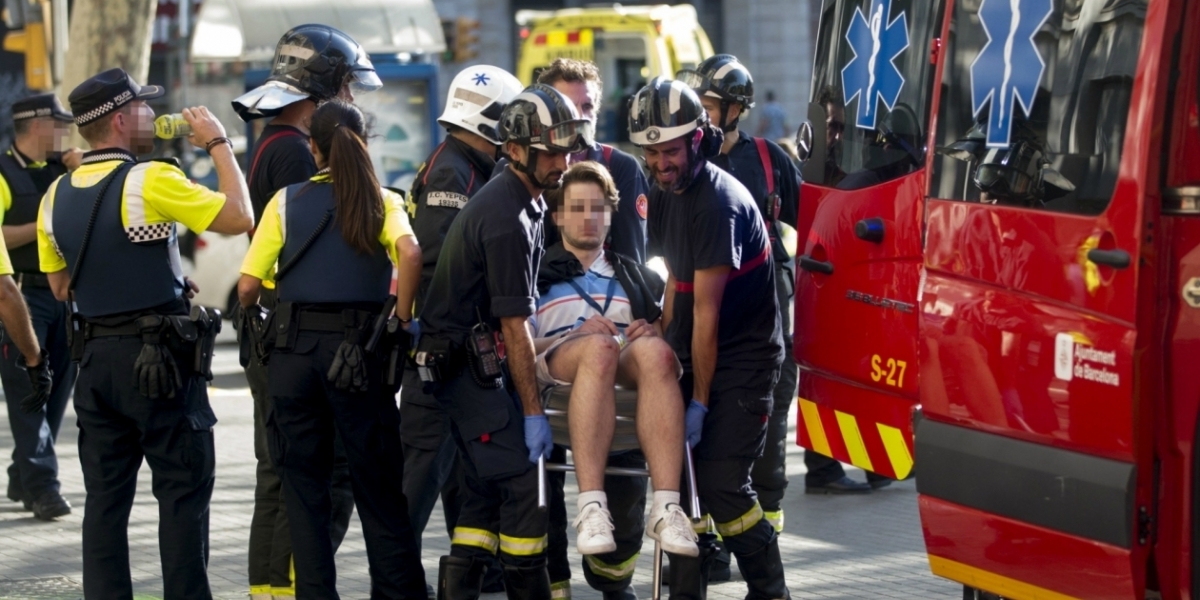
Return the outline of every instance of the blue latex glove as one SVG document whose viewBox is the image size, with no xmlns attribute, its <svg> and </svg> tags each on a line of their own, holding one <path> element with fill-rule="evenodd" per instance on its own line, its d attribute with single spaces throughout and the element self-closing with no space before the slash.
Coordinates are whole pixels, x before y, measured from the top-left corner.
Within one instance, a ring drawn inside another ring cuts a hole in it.
<svg viewBox="0 0 1200 600">
<path fill-rule="evenodd" d="M 708 412 L 708 408 L 693 398 L 688 405 L 685 416 L 685 438 L 690 447 L 695 448 L 701 439 L 702 431 L 705 418 Z"/>
<path fill-rule="evenodd" d="M 537 464 L 539 456 L 549 457 L 553 446 L 552 435 L 548 419 L 544 414 L 534 416 L 525 416 L 524 427 L 525 442 L 529 450 L 529 461 Z"/>
<path fill-rule="evenodd" d="M 411 337 L 411 349 L 417 349 L 421 335 L 421 329 L 419 320 L 414 317 L 406 330 Z"/>
</svg>

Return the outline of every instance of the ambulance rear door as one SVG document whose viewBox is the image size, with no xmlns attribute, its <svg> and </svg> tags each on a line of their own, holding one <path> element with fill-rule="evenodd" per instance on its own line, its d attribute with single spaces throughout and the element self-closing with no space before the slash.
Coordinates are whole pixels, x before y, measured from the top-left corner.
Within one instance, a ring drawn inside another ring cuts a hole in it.
<svg viewBox="0 0 1200 600">
<path fill-rule="evenodd" d="M 926 220 L 925 275 L 918 303 L 922 417 L 916 427 L 919 505 L 933 573 L 1009 598 L 1142 599 L 1152 514 L 1151 391 L 1158 385 L 1152 349 L 1162 339 L 1140 321 L 1153 322 L 1154 273 L 1157 203 L 1147 211 L 1148 198 L 1156 196 L 1162 127 L 1164 29 L 1168 3 L 1145 0 L 986 0 L 956 2 L 946 43 Z"/>
<path fill-rule="evenodd" d="M 920 281 L 923 207 L 929 156 L 927 142 L 935 76 L 930 49 L 943 20 L 939 4 L 920 0 L 823 0 L 814 68 L 809 122 L 800 137 L 811 137 L 801 193 L 796 276 L 794 356 L 800 367 L 798 443 L 811 450 L 889 477 L 904 478 L 912 473 L 911 417 L 917 396 L 917 293 Z"/>
</svg>

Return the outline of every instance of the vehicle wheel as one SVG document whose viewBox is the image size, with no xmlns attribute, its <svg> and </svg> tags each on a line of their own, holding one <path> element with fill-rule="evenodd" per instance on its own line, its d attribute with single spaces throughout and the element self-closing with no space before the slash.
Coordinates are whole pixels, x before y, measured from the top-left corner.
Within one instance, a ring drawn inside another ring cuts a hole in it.
<svg viewBox="0 0 1200 600">
<path fill-rule="evenodd" d="M 1001 597 L 994 594 L 972 588 L 968 586 L 963 586 L 963 600 L 1005 600 Z"/>
</svg>

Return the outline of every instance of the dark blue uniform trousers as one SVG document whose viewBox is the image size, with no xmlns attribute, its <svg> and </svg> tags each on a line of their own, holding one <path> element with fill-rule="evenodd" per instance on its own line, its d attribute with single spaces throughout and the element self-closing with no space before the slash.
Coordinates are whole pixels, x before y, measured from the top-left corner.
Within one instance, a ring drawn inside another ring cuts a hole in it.
<svg viewBox="0 0 1200 600">
<path fill-rule="evenodd" d="M 184 382 L 173 399 L 152 400 L 140 394 L 134 382 L 133 365 L 143 345 L 140 336 L 102 337 L 88 341 L 80 366 L 74 399 L 79 428 L 79 452 L 87 494 L 83 522 L 83 564 L 84 596 L 89 599 L 132 599 L 127 526 L 137 484 L 137 474 L 144 456 L 153 473 L 153 492 L 159 504 L 159 542 L 166 599 L 212 599 L 207 579 L 209 504 L 213 490 L 215 461 L 213 434 L 216 418 L 208 402 L 204 379 L 192 371 L 192 356 L 174 356 Z"/>
<path fill-rule="evenodd" d="M 358 393 L 340 391 L 326 377 L 344 334 L 299 331 L 292 352 L 273 351 L 270 361 L 268 389 L 273 403 L 268 419 L 268 436 L 272 457 L 283 484 L 294 556 L 297 598 L 338 599 L 333 545 L 330 534 L 332 509 L 331 476 L 334 465 L 334 428 L 341 434 L 349 464 L 355 501 L 363 528 L 372 583 L 371 599 L 426 598 L 424 571 L 402 488 L 403 467 L 399 428 L 399 415 L 393 395 L 380 386 L 381 369 L 375 360 L 367 360 L 373 391 Z"/>
<path fill-rule="evenodd" d="M 70 360 L 66 337 L 66 313 L 65 304 L 56 300 L 49 288 L 39 288 L 25 285 L 23 291 L 39 344 L 49 352 L 49 363 L 53 373 L 53 389 L 51 397 L 45 408 L 32 415 L 20 409 L 20 402 L 33 392 L 24 368 L 24 359 L 11 339 L 6 334 L 0 349 L 0 376 L 5 394 L 9 421 L 14 441 L 11 464 L 8 468 L 8 476 L 15 490 L 21 490 L 27 500 L 34 501 L 47 492 L 60 492 L 55 444 L 66 406 L 76 380 L 77 366 Z"/>
</svg>

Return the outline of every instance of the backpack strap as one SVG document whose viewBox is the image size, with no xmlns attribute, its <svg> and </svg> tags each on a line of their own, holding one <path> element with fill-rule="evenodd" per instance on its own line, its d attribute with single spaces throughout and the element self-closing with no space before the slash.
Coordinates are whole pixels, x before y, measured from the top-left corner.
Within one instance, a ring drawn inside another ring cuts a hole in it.
<svg viewBox="0 0 1200 600">
<path fill-rule="evenodd" d="M 301 136 L 301 134 L 293 130 L 288 129 L 281 131 L 275 133 L 263 140 L 257 145 L 249 174 L 248 181 L 253 181 L 263 152 L 268 145 L 277 140 L 284 137 L 295 136 Z"/>
<path fill-rule="evenodd" d="M 772 164 L 766 139 L 758 137 L 752 138 L 754 139 L 764 171 L 768 196 L 774 193 L 774 172 Z"/>
</svg>

